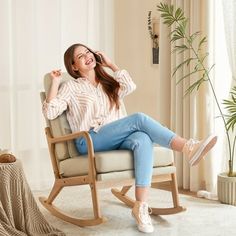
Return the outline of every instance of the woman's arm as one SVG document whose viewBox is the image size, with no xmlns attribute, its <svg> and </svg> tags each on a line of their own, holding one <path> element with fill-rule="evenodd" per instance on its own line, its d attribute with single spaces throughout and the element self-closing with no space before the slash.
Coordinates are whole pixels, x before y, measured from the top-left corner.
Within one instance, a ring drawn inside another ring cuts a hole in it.
<svg viewBox="0 0 236 236">
<path fill-rule="evenodd" d="M 58 91 L 61 80 L 61 70 L 53 70 L 50 74 L 52 78 L 52 80 L 48 95 L 47 94 L 46 102 L 48 103 L 54 98 L 57 96 Z"/>
<path fill-rule="evenodd" d="M 45 117 L 50 120 L 57 118 L 60 115 L 67 109 L 68 104 L 70 100 L 70 92 L 68 86 L 67 87 L 65 83 L 59 88 L 61 80 L 61 71 L 59 70 L 55 70 L 50 73 L 50 74 L 52 78 L 52 82 L 47 96 L 45 101 L 43 103 L 42 110 Z"/>
<path fill-rule="evenodd" d="M 118 81 L 120 85 L 119 93 L 119 97 L 122 99 L 127 95 L 131 93 L 136 89 L 136 85 L 133 81 L 131 77 L 127 71 L 125 70 L 117 70 L 114 75 L 114 79 Z"/>
<path fill-rule="evenodd" d="M 136 88 L 136 86 L 129 74 L 126 70 L 120 70 L 120 69 L 116 64 L 111 61 L 109 57 L 108 57 L 102 52 L 95 52 L 102 57 L 102 66 L 110 68 L 114 73 L 114 79 L 118 81 L 120 85 L 119 93 L 119 97 L 122 98 L 127 95 L 134 91 Z"/>
<path fill-rule="evenodd" d="M 113 72 L 115 72 L 119 70 L 120 70 L 118 66 L 110 60 L 111 59 L 102 52 L 98 51 L 97 50 L 96 54 L 100 55 L 102 60 L 101 66 L 102 64 L 102 66 L 110 68 Z"/>
<path fill-rule="evenodd" d="M 118 66 L 115 64 L 111 63 L 108 67 L 114 72 L 116 72 L 116 71 L 120 70 Z"/>
</svg>

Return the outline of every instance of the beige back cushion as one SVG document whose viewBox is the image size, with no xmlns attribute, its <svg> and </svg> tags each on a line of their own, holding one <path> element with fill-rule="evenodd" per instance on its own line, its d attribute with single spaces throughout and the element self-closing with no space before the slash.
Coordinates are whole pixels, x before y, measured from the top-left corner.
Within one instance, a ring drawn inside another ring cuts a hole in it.
<svg viewBox="0 0 236 236">
<path fill-rule="evenodd" d="M 57 137 L 72 133 L 68 122 L 66 116 L 66 112 L 62 112 L 64 113 L 55 119 L 51 120 L 46 120 L 49 125 L 50 129 L 52 133 L 53 137 Z M 76 149 L 73 141 L 69 141 L 65 143 L 60 143 L 56 144 L 55 149 L 55 150 L 58 160 L 64 160 L 71 157 L 78 156 L 79 154 Z M 46 74 L 44 78 L 44 83 L 45 93 L 46 97 L 48 93 L 51 85 L 51 78 L 50 74 Z M 62 73 L 62 79 L 61 84 L 66 81 L 73 78 L 68 74 L 66 73 Z"/>
</svg>

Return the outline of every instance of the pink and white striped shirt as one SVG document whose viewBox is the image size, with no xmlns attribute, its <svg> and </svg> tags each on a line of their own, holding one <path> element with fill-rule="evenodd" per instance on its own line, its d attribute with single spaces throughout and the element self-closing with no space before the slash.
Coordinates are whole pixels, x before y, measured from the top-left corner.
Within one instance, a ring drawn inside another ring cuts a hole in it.
<svg viewBox="0 0 236 236">
<path fill-rule="evenodd" d="M 46 118 L 50 120 L 54 119 L 60 115 L 66 110 L 67 119 L 71 128 L 72 132 L 83 131 L 88 131 L 92 128 L 94 128 L 94 131 L 98 131 L 100 127 L 111 122 L 123 117 L 121 108 L 117 109 L 114 105 L 110 111 L 110 102 L 108 97 L 102 88 L 100 82 L 97 87 L 93 86 L 86 78 L 79 78 L 77 79 L 72 79 L 62 84 L 59 89 L 57 96 L 48 103 L 44 100 L 43 107 L 43 113 Z M 136 86 L 132 80 L 129 74 L 126 70 L 120 70 L 114 73 L 114 79 L 118 81 L 120 85 L 120 89 L 118 93 L 120 101 L 126 96 L 136 89 Z"/>
</svg>

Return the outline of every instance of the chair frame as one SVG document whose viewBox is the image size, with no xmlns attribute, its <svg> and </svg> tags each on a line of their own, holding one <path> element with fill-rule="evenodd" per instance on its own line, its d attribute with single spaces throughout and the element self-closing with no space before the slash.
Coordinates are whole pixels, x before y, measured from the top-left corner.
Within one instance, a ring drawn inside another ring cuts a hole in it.
<svg viewBox="0 0 236 236">
<path fill-rule="evenodd" d="M 85 226 L 91 226 L 100 224 L 108 220 L 101 214 L 97 191 L 98 188 L 108 187 L 112 187 L 111 191 L 117 198 L 128 206 L 132 208 L 134 205 L 135 200 L 130 198 L 126 194 L 130 189 L 134 183 L 134 179 L 121 180 L 117 181 L 97 181 L 96 176 L 97 175 L 95 165 L 95 155 L 92 140 L 88 132 L 84 131 L 61 136 L 59 137 L 53 137 L 49 127 L 46 127 L 45 130 L 50 156 L 55 178 L 54 184 L 52 190 L 47 198 L 43 197 L 38 197 L 43 206 L 48 210 L 55 216 L 63 220 L 68 222 L 82 227 Z M 86 175 L 74 177 L 63 177 L 60 173 L 59 169 L 58 162 L 55 152 L 55 145 L 58 143 L 66 142 L 77 138 L 83 136 L 87 142 L 88 152 L 88 174 Z M 67 186 L 75 186 L 78 185 L 90 185 L 93 207 L 93 213 L 94 217 L 90 219 L 81 219 L 72 217 L 68 215 L 62 211 L 52 204 L 54 200 L 58 195 L 63 188 Z M 184 207 L 180 206 L 178 192 L 177 182 L 175 173 L 170 174 L 160 175 L 155 175 L 152 179 L 152 183 L 164 183 L 169 185 L 171 193 L 172 193 L 173 207 L 167 208 L 156 208 L 152 207 L 152 215 L 165 215 L 178 213 L 186 210 Z M 113 187 L 117 186 L 123 186 L 121 190 Z"/>
</svg>

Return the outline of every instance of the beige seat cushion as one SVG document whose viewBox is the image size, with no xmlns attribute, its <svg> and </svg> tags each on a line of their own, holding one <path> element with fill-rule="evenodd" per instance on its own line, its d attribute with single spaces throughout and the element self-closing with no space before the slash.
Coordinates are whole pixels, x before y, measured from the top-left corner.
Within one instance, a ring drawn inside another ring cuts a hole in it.
<svg viewBox="0 0 236 236">
<path fill-rule="evenodd" d="M 97 175 L 97 180 L 101 181 L 105 180 L 106 182 L 107 180 L 116 182 L 122 180 L 129 179 L 133 179 L 134 177 L 134 170 L 128 170 L 126 171 L 112 172 L 100 174 Z M 170 174 L 175 173 L 176 171 L 176 167 L 174 166 L 167 166 L 163 167 L 157 167 L 153 168 L 153 176 L 159 175 Z"/>
<path fill-rule="evenodd" d="M 131 151 L 125 150 L 113 150 L 115 151 L 99 152 L 95 153 L 95 160 L 96 170 L 98 174 L 103 174 L 112 172 L 131 171 L 133 170 L 133 156 Z M 63 176 L 66 177 L 81 175 L 87 174 L 88 170 L 88 161 L 86 156 L 80 156 L 78 157 L 69 158 L 60 162 L 60 171 Z M 173 161 L 173 153 L 171 150 L 161 147 L 154 147 L 154 160 L 153 167 L 155 168 L 168 166 L 172 165 Z"/>
</svg>

